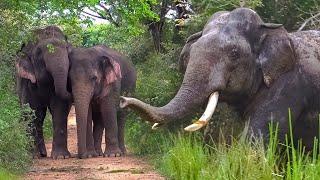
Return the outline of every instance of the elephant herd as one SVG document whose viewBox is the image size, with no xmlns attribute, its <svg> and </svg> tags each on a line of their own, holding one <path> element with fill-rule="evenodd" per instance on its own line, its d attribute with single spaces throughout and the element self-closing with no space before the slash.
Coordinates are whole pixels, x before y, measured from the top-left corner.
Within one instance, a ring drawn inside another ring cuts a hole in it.
<svg viewBox="0 0 320 180">
<path fill-rule="evenodd" d="M 50 26 L 34 31 L 34 40 L 23 45 L 19 53 L 16 65 L 18 77 L 17 84 L 19 97 L 22 104 L 28 104 L 35 111 L 36 117 L 33 122 L 32 134 L 35 139 L 36 154 L 43 157 L 47 156 L 42 129 L 44 119 L 48 107 L 52 115 L 54 131 L 52 153 L 53 158 L 69 158 L 70 154 L 67 148 L 67 117 L 71 104 L 75 105 L 77 122 L 78 158 L 94 157 L 99 155 L 112 156 L 119 156 L 126 153 L 124 142 L 124 130 L 127 107 L 139 113 L 145 120 L 155 123 L 153 128 L 172 121 L 182 119 L 198 110 L 203 104 L 208 103 L 204 113 L 199 120 L 184 129 L 192 132 L 206 125 L 211 117 L 219 100 L 229 104 L 249 121 L 249 136 L 261 137 L 268 140 L 269 130 L 268 126 L 270 122 L 278 123 L 278 134 L 280 142 L 285 140 L 285 134 L 289 132 L 288 116 L 288 108 L 290 108 L 294 139 L 298 142 L 300 138 L 308 150 L 312 148 L 314 137 L 318 136 L 318 117 L 320 106 L 320 31 L 312 30 L 288 33 L 281 24 L 264 23 L 257 13 L 247 8 L 238 8 L 230 12 L 224 11 L 214 13 L 201 31 L 189 37 L 180 55 L 179 62 L 179 70 L 184 73 L 184 78 L 180 88 L 175 96 L 169 103 L 162 107 L 155 107 L 135 98 L 126 96 L 131 96 L 135 89 L 136 73 L 134 66 L 125 56 L 110 48 L 102 45 L 86 48 L 75 48 L 70 45 L 62 31 L 57 26 Z M 105 129 L 106 148 L 103 153 L 101 147 L 102 135 Z"/>
<path fill-rule="evenodd" d="M 70 153 L 67 148 L 67 117 L 73 102 L 75 106 L 77 121 L 78 153 L 78 158 L 94 157 L 99 155 L 112 156 L 119 156 L 126 153 L 124 142 L 124 130 L 126 111 L 118 108 L 120 94 L 125 94 L 129 95 L 135 90 L 136 72 L 134 67 L 126 57 L 113 49 L 101 45 L 88 48 L 73 48 L 68 42 L 66 37 L 58 27 L 54 26 L 49 26 L 43 29 L 38 29 L 33 32 L 34 38 L 26 44 L 22 45 L 16 64 L 17 72 L 17 84 L 19 97 L 22 104 L 28 104 L 35 112 L 36 117 L 32 123 L 31 132 L 35 139 L 35 148 L 34 155 L 46 158 L 47 154 L 43 134 L 43 122 L 48 108 L 53 118 L 53 141 L 51 154 L 52 158 L 66 158 L 70 157 Z M 106 131 L 106 148 L 103 154 L 101 147 L 102 136 L 104 128 Z"/>
</svg>

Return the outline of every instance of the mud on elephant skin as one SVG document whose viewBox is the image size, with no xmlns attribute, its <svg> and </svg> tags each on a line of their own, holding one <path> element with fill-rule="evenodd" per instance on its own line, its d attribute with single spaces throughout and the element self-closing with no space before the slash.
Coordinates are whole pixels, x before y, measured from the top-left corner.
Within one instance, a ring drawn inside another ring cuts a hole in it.
<svg viewBox="0 0 320 180">
<path fill-rule="evenodd" d="M 104 154 L 106 156 L 119 156 L 126 153 L 124 141 L 124 131 L 126 111 L 119 108 L 119 98 L 120 94 L 129 94 L 133 92 L 135 88 L 136 76 L 136 72 L 134 66 L 125 56 L 106 46 L 99 45 L 89 48 L 74 48 L 69 55 L 71 63 L 69 75 L 71 82 L 72 90 L 75 106 L 77 121 L 78 153 L 78 158 L 85 158 Z M 103 130 L 105 131 L 106 150 L 102 153 L 101 145 Z M 92 127 L 93 120 L 93 129 Z"/>
<path fill-rule="evenodd" d="M 166 123 L 170 121 L 181 119 L 211 99 L 204 115 L 194 124 L 187 129 L 193 130 L 204 126 L 211 117 L 218 99 L 235 107 L 246 119 L 250 119 L 249 126 L 249 135 L 268 137 L 268 124 L 272 121 L 279 124 L 279 137 L 282 142 L 288 130 L 288 108 L 291 108 L 295 140 L 302 139 L 308 150 L 312 148 L 313 137 L 318 135 L 317 115 L 320 107 L 319 97 L 320 83 L 318 77 L 320 77 L 320 31 L 305 31 L 293 33 L 289 33 L 279 24 L 264 23 L 255 11 L 245 8 L 239 8 L 232 11 L 213 15 L 205 27 L 201 35 L 190 47 L 189 58 L 181 87 L 175 97 L 166 105 L 162 107 L 154 107 L 137 99 L 122 97 L 121 107 L 128 107 L 137 111 L 149 121 L 157 123 Z M 221 19 L 218 26 L 212 26 L 217 18 Z"/>
<path fill-rule="evenodd" d="M 26 44 L 23 44 L 20 51 L 18 52 L 16 64 L 17 76 L 17 90 L 21 104 L 28 104 L 35 112 L 36 117 L 31 124 L 31 132 L 35 139 L 35 148 L 34 155 L 46 158 L 47 154 L 43 136 L 43 123 L 48 107 L 52 115 L 54 132 L 53 135 L 53 148 L 51 156 L 55 158 L 61 157 L 66 158 L 71 156 L 67 148 L 67 117 L 70 107 L 70 99 L 71 95 L 67 89 L 67 81 L 69 64 L 68 53 L 70 45 L 67 41 L 65 36 L 61 30 L 55 26 L 48 26 L 42 29 L 37 29 L 33 31 L 33 39 Z"/>
</svg>

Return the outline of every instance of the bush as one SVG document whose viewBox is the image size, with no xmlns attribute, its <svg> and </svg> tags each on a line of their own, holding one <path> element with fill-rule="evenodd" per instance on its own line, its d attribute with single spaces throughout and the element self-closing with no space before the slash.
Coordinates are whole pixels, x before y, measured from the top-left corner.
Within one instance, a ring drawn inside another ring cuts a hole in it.
<svg viewBox="0 0 320 180">
<path fill-rule="evenodd" d="M 14 79 L 11 72 L 10 68 L 0 65 L 1 69 L 0 78 L 0 128 L 0 168 L 4 168 L 12 172 L 16 173 L 20 173 L 27 169 L 31 161 L 31 157 L 28 150 L 30 146 L 29 144 L 30 140 L 26 134 L 26 129 L 28 121 L 21 121 L 22 114 L 30 114 L 28 109 L 21 112 L 17 97 L 14 93 Z M 30 121 L 30 116 L 28 116 L 23 118 Z"/>
<path fill-rule="evenodd" d="M 0 11 L 0 22 L 1 26 L 0 31 L 1 36 L 0 56 L 1 56 L 0 67 L 1 71 L 0 72 L 0 167 L 1 171 L 8 171 L 16 174 L 24 172 L 29 166 L 31 162 L 31 156 L 29 152 L 30 144 L 30 139 L 27 135 L 27 125 L 30 121 L 32 117 L 32 113 L 29 108 L 25 108 L 21 109 L 19 103 L 16 93 L 14 72 L 15 72 L 14 66 L 15 62 L 14 60 L 16 52 L 20 47 L 21 42 L 29 37 L 28 32 L 31 24 L 27 17 L 21 11 L 1 10 Z M 6 173 L 2 173 L 0 176 L 4 175 Z"/>
<path fill-rule="evenodd" d="M 138 76 L 135 97 L 136 97 L 146 102 L 156 106 L 161 106 L 166 104 L 176 93 L 181 81 L 181 75 L 177 72 L 176 57 L 173 57 L 175 53 L 173 52 L 165 55 L 159 54 L 151 53 L 146 57 L 146 61 L 137 63 L 136 66 Z M 155 131 L 151 130 L 151 124 L 142 121 L 140 117 L 134 114 L 130 114 L 126 126 L 126 141 L 130 147 L 130 150 L 140 155 L 144 154 L 157 153 L 161 152 L 164 148 L 165 142 L 170 131 L 165 128 Z M 168 51 L 174 51 L 177 49 L 174 47 L 170 47 Z"/>
</svg>

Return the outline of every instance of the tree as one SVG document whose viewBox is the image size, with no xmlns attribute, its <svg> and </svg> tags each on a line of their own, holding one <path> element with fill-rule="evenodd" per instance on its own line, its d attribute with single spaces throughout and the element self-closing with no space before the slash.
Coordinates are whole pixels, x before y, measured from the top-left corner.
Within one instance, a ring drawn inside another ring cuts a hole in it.
<svg viewBox="0 0 320 180">
<path fill-rule="evenodd" d="M 141 28 L 146 25 L 150 33 L 154 43 L 154 47 L 156 52 L 160 52 L 162 49 L 161 45 L 163 33 L 163 29 L 165 22 L 165 17 L 169 9 L 169 0 L 140 0 L 136 1 L 132 0 L 112 0 L 104 2 L 99 1 L 97 5 L 92 6 L 88 6 L 82 9 L 82 12 L 90 17 L 105 19 L 117 27 L 130 25 L 134 27 Z"/>
<path fill-rule="evenodd" d="M 303 0 L 305 1 L 297 0 L 293 0 L 289 1 L 285 0 L 263 0 L 263 6 L 257 9 L 258 13 L 263 17 L 265 21 L 279 23 L 283 24 L 288 31 L 293 31 L 298 29 L 303 22 L 304 21 L 310 17 L 318 13 L 320 8 L 320 2 L 315 0 Z"/>
</svg>

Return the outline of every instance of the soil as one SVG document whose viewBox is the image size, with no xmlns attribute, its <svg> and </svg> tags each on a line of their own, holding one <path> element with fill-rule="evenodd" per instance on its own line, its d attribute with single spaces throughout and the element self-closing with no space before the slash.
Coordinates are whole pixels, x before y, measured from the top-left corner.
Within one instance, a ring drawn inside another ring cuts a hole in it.
<svg viewBox="0 0 320 180">
<path fill-rule="evenodd" d="M 101 157 L 85 159 L 79 159 L 75 158 L 63 159 L 54 160 L 48 157 L 49 158 L 34 159 L 33 166 L 27 174 L 23 179 L 41 180 L 43 179 L 47 180 L 52 179 L 61 179 L 65 180 L 74 179 L 90 179 L 135 180 L 148 180 L 150 179 L 155 180 L 166 179 L 157 173 L 156 173 L 153 167 L 148 164 L 145 159 L 132 155 L 129 151 L 128 155 L 121 157 Z M 71 154 L 76 154 L 76 143 L 77 143 L 75 118 L 74 109 L 70 113 L 68 119 L 68 147 Z M 51 154 L 51 140 L 46 143 L 48 154 Z"/>
</svg>

